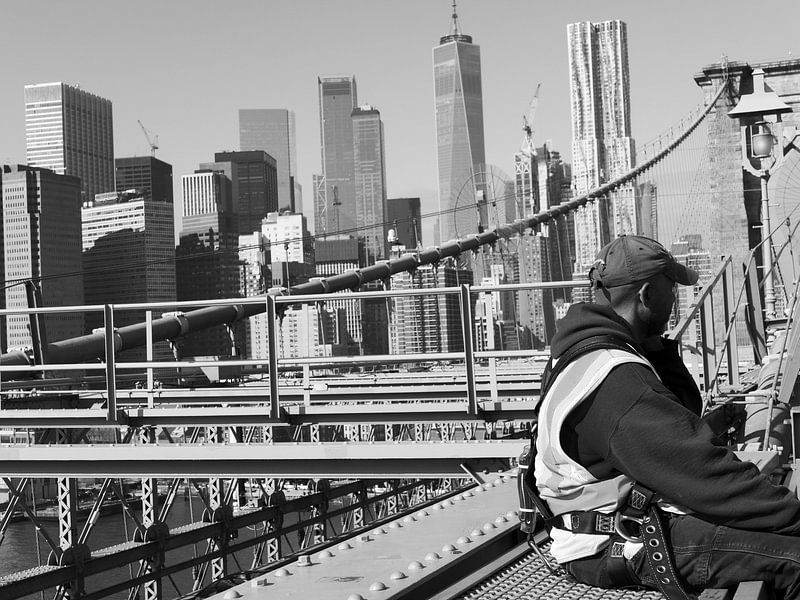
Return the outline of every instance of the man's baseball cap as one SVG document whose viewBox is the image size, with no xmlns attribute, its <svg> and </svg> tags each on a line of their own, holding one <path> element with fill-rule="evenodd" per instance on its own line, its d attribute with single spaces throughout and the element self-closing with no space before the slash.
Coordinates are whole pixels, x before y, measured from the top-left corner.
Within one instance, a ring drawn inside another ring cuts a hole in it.
<svg viewBox="0 0 800 600">
<path fill-rule="evenodd" d="M 624 235 L 612 241 L 601 249 L 589 274 L 593 287 L 614 287 L 644 281 L 657 274 L 662 273 L 677 283 L 684 285 L 693 285 L 698 281 L 699 275 L 696 271 L 680 263 L 657 241 L 642 236 Z"/>
</svg>

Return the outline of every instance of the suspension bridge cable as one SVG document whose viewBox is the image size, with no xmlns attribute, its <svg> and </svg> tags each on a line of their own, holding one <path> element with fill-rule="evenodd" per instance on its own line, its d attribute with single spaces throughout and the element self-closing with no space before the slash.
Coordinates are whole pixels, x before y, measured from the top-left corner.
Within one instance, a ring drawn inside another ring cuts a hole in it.
<svg viewBox="0 0 800 600">
<path fill-rule="evenodd" d="M 130 268 L 139 268 L 162 264 L 179 263 L 185 261 L 194 260 L 205 255 L 237 255 L 241 251 L 265 248 L 280 247 L 309 239 L 313 241 L 324 241 L 329 237 L 334 237 L 391 226 L 395 223 L 404 223 L 414 221 L 417 217 L 404 218 L 363 226 L 359 226 L 328 233 L 294 237 L 279 241 L 268 241 L 262 244 L 252 244 L 220 249 L 206 248 L 199 252 L 178 256 L 172 254 L 167 258 L 140 261 L 135 259 L 115 263 L 113 267 L 100 267 L 36 277 L 28 277 L 5 280 L 6 285 L 0 289 L 7 289 L 21 284 L 27 281 L 39 282 L 85 275 L 101 274 L 118 271 Z M 439 217 L 456 212 L 474 210 L 472 204 L 438 211 L 433 211 L 419 215 L 419 219 L 425 219 L 433 217 Z M 512 193 L 497 199 L 504 201 L 512 197 Z"/>
</svg>

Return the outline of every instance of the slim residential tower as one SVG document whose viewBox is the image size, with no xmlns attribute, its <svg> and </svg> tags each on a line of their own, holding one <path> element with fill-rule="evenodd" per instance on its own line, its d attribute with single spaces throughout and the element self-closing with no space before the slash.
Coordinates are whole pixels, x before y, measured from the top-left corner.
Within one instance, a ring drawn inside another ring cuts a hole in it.
<svg viewBox="0 0 800 600">
<path fill-rule="evenodd" d="M 626 23 L 617 20 L 598 23 L 583 22 L 568 25 L 569 66 L 572 122 L 573 185 L 574 193 L 579 196 L 630 170 L 635 162 L 635 144 L 631 136 L 629 74 Z M 579 209 L 575 217 L 576 255 L 575 273 L 584 276 L 601 247 L 618 235 L 638 233 L 634 184 L 627 184 L 605 198 Z"/>
</svg>

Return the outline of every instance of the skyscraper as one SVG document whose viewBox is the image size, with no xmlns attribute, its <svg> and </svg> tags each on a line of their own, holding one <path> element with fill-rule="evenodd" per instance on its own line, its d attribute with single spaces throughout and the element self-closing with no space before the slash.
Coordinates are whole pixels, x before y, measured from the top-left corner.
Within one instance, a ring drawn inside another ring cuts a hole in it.
<svg viewBox="0 0 800 600">
<path fill-rule="evenodd" d="M 475 206 L 480 201 L 474 185 L 469 185 L 470 178 L 484 170 L 485 159 L 480 56 L 480 47 L 472 42 L 472 37 L 460 32 L 457 14 L 453 12 L 450 33 L 440 39 L 440 45 L 433 48 L 433 67 L 435 94 L 439 208 L 442 215 L 440 222 L 441 242 L 476 233 L 477 225 Z M 485 219 L 485 211 L 481 211 L 481 221 Z"/>
<path fill-rule="evenodd" d="M 271 211 L 301 212 L 300 200 L 298 196 L 299 184 L 296 183 L 297 171 L 295 122 L 294 111 L 283 109 L 239 109 L 239 134 L 241 151 L 263 150 L 275 159 L 277 171 L 278 203 Z"/>
<path fill-rule="evenodd" d="M 279 214 L 274 212 L 268 214 L 266 218 L 262 221 L 261 232 L 268 241 L 270 251 L 272 267 L 272 277 L 271 286 L 291 288 L 292 286 L 307 282 L 314 274 L 315 255 L 311 236 L 308 230 L 305 216 L 297 214 Z"/>
<path fill-rule="evenodd" d="M 316 267 L 316 276 L 325 278 L 340 274 L 350 270 L 356 270 L 364 265 L 364 256 L 365 252 L 363 240 L 352 236 L 339 236 L 315 242 Z M 344 327 L 337 327 L 335 342 L 339 344 L 361 345 L 365 341 L 364 330 L 372 325 L 364 318 L 364 311 L 365 299 L 333 299 L 326 302 L 326 308 L 338 317 L 334 320 L 337 324 L 341 323 Z M 354 352 L 358 352 L 357 346 Z"/>
<path fill-rule="evenodd" d="M 569 66 L 572 122 L 573 186 L 576 195 L 581 195 L 630 170 L 635 162 L 635 144 L 631 136 L 629 74 L 626 23 L 617 20 L 598 23 L 584 22 L 568 24 Z M 600 247 L 618 235 L 638 232 L 634 184 L 623 186 L 605 198 L 585 206 L 576 213 L 576 274 L 584 276 Z"/>
<path fill-rule="evenodd" d="M 28 307 L 24 285 L 10 285 L 30 279 L 40 285 L 44 306 L 72 306 L 84 304 L 81 253 L 80 180 L 76 177 L 57 174 L 47 169 L 19 165 L 3 167 L 2 187 L 5 287 L 6 308 Z M 47 315 L 44 320 L 48 341 L 57 341 L 82 335 L 84 331 L 84 315 L 78 312 Z M 33 347 L 27 314 L 7 315 L 7 343 L 9 348 Z"/>
<path fill-rule="evenodd" d="M 230 167 L 226 169 L 231 180 L 233 199 L 238 220 L 237 229 L 239 235 L 248 235 L 260 230 L 262 221 L 269 213 L 278 211 L 279 201 L 279 192 L 277 176 L 277 160 L 262 150 L 215 153 L 215 163 L 231 163 Z"/>
<path fill-rule="evenodd" d="M 92 202 L 85 202 L 81 211 L 84 282 L 84 296 L 86 304 L 167 302 L 176 300 L 175 277 L 175 257 L 173 202 L 150 200 L 138 190 L 123 193 L 115 192 L 98 195 Z M 115 315 L 115 328 L 142 322 L 145 316 L 143 312 L 117 311 Z M 99 311 L 86 314 L 87 329 L 103 326 L 103 315 Z M 172 356 L 166 343 L 160 343 L 156 354 L 162 357 Z M 142 348 L 140 352 L 126 353 L 129 358 L 136 355 L 145 356 Z M 171 166 L 163 163 L 169 168 L 171 181 Z"/>
<path fill-rule="evenodd" d="M 179 246 L 176 251 L 176 292 L 178 300 L 199 300 L 237 297 L 240 290 L 238 248 L 238 238 L 232 200 L 230 179 L 222 171 L 201 170 L 182 177 L 182 221 Z M 222 326 L 190 334 L 182 340 L 181 351 L 184 356 L 209 356 L 233 354 L 228 333 Z M 240 353 L 245 345 L 245 330 L 239 326 L 236 330 L 235 345 Z"/>
<path fill-rule="evenodd" d="M 258 230 L 249 235 L 239 235 L 239 250 L 241 293 L 242 297 L 252 297 L 265 294 L 268 287 L 269 267 L 270 257 L 268 240 L 263 236 L 262 232 Z M 268 358 L 268 331 L 266 315 L 262 313 L 245 320 L 246 344 L 248 358 Z"/>
<path fill-rule="evenodd" d="M 537 151 L 536 167 L 538 172 L 539 201 L 542 210 L 554 207 L 569 199 L 571 184 L 571 166 L 562 161 L 560 153 L 554 149 L 551 140 L 547 140 Z M 549 281 L 566 281 L 572 279 L 573 271 L 574 241 L 575 232 L 573 212 L 558 218 L 548 226 L 547 255 L 550 270 Z M 567 301 L 571 298 L 571 289 L 557 289 L 552 291 L 555 298 Z"/>
<path fill-rule="evenodd" d="M 354 76 L 322 76 L 318 78 L 319 95 L 323 180 L 318 182 L 321 191 L 315 200 L 315 235 L 320 236 L 354 231 L 356 227 L 356 214 L 354 148 L 352 112 L 357 103 L 356 81 Z"/>
<path fill-rule="evenodd" d="M 352 123 L 354 146 L 354 168 L 355 200 L 357 236 L 364 239 L 368 265 L 388 257 L 388 246 L 385 239 L 384 228 L 386 209 L 386 193 L 383 124 L 380 118 L 380 112 L 372 106 L 365 105 L 352 109 Z"/>
<path fill-rule="evenodd" d="M 110 101 L 73 86 L 60 82 L 25 85 L 26 147 L 28 165 L 50 169 L 56 173 L 80 177 L 83 200 L 92 200 L 96 194 L 115 191 L 112 105 Z"/>
<path fill-rule="evenodd" d="M 389 353 L 394 354 L 441 352 L 463 352 L 463 333 L 460 308 L 458 296 L 453 294 L 443 295 L 433 295 L 400 296 L 391 298 L 391 310 L 389 318 Z M 392 279 L 392 289 L 415 289 L 449 287 L 473 283 L 472 272 L 458 267 L 451 259 L 435 267 L 431 265 L 422 265 L 412 273 L 404 272 L 396 274 Z M 405 246 L 399 245 L 392 248 L 392 254 L 398 256 L 405 252 Z"/>
<path fill-rule="evenodd" d="M 115 159 L 116 192 L 129 194 L 133 191 L 146 200 L 173 204 L 173 171 L 171 165 L 152 156 L 134 156 Z"/>
</svg>

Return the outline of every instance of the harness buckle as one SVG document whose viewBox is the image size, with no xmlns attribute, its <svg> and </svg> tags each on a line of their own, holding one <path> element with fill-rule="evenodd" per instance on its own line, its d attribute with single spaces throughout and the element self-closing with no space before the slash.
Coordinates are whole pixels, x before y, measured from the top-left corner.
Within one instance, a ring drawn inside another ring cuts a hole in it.
<svg viewBox="0 0 800 600">
<path fill-rule="evenodd" d="M 614 521 L 614 527 L 617 534 L 627 541 L 634 543 L 641 543 L 643 540 L 641 532 L 641 526 L 644 518 L 625 515 L 621 512 L 617 512 Z M 630 523 L 635 524 L 638 531 L 638 533 L 632 532 L 629 528 L 631 527 Z"/>
</svg>

